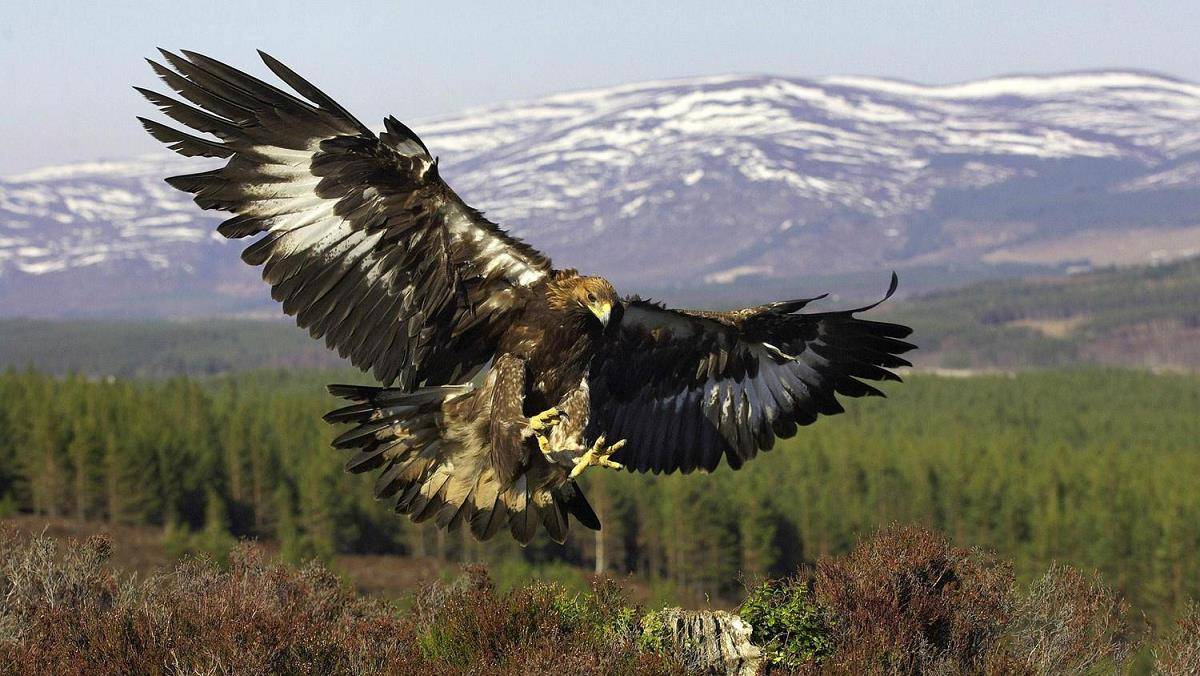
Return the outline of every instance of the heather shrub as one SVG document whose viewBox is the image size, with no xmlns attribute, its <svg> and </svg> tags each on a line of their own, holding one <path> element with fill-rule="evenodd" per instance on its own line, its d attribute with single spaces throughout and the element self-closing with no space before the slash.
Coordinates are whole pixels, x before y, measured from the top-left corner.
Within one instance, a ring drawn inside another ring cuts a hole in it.
<svg viewBox="0 0 1200 676">
<path fill-rule="evenodd" d="M 81 615 L 100 612 L 106 609 L 129 603 L 136 594 L 136 587 L 130 584 L 120 585 L 117 580 L 104 566 L 111 553 L 110 543 L 104 537 L 93 537 L 60 553 L 54 539 L 42 536 L 23 543 L 13 531 L 0 532 L 0 651 L 6 652 L 14 645 L 34 639 L 40 620 L 58 621 L 71 612 Z"/>
<path fill-rule="evenodd" d="M 813 585 L 814 596 L 832 618 L 833 654 L 830 659 L 834 669 L 862 673 L 959 673 L 980 671 L 996 649 L 1011 612 L 1012 574 L 1008 566 L 988 559 L 979 552 L 955 548 L 943 537 L 915 527 L 891 527 L 862 542 L 847 556 L 824 559 L 818 562 Z"/>
<path fill-rule="evenodd" d="M 46 536 L 22 540 L 7 533 L 0 541 L 0 673 L 135 673 L 342 674 L 383 673 L 547 673 L 659 674 L 681 671 L 675 659 L 640 648 L 637 613 L 613 582 L 598 581 L 589 592 L 571 593 L 555 584 L 533 584 L 499 595 L 481 567 L 470 570 L 452 585 L 431 585 L 404 614 L 384 602 L 358 596 L 318 562 L 299 568 L 266 557 L 262 548 L 244 543 L 233 548 L 224 567 L 207 557 L 186 559 L 172 571 L 142 580 L 119 578 L 106 563 L 111 550 L 104 537 L 62 546 Z"/>
<path fill-rule="evenodd" d="M 356 594 L 319 562 L 297 567 L 266 556 L 262 548 L 243 543 L 232 548 L 225 566 L 206 556 L 188 558 L 172 570 L 143 579 L 117 576 L 108 564 L 112 546 L 101 536 L 78 542 L 0 533 L 0 673 L 212 673 L 653 674 L 685 672 L 688 648 L 677 644 L 663 611 L 647 612 L 630 603 L 616 582 L 598 579 L 584 592 L 553 583 L 529 583 L 501 593 L 482 567 L 470 568 L 450 584 L 428 584 L 404 609 Z M 918 674 L 940 673 L 1065 674 L 1122 672 L 1135 648 L 1124 602 L 1098 578 L 1058 564 L 1026 589 L 1016 587 L 1009 567 L 976 551 L 953 547 L 942 536 L 912 527 L 891 527 L 865 539 L 848 555 L 822 558 L 811 572 L 753 587 L 739 610 L 763 656 L 765 670 L 795 673 Z M 1194 604 L 1154 650 L 1155 668 L 1163 674 L 1200 673 L 1200 608 Z"/>
<path fill-rule="evenodd" d="M 1009 650 L 1014 661 L 1018 660 L 1033 673 L 1086 673 L 1099 667 L 1110 669 L 1125 662 L 1131 655 L 1134 644 L 1129 640 L 1130 629 L 1126 619 L 1127 605 L 1102 583 L 1097 574 L 1088 575 L 1069 567 L 1056 564 L 1024 594 L 1016 598 L 1007 631 L 1011 643 Z"/>
<path fill-rule="evenodd" d="M 1017 589 L 1009 566 L 977 551 L 953 547 L 943 536 L 919 528 L 891 526 L 865 539 L 848 555 L 820 559 L 812 576 L 769 582 L 752 589 L 740 612 L 754 628 L 753 639 L 762 649 L 769 668 L 781 667 L 789 671 L 826 673 L 909 674 L 937 673 L 1042 674 L 1116 672 L 1126 666 L 1136 644 L 1130 639 L 1127 605 L 1097 578 L 1057 564 L 1025 591 Z M 1182 628 L 1159 662 L 1186 663 L 1186 629 Z"/>
<path fill-rule="evenodd" d="M 813 601 L 808 580 L 799 576 L 777 581 L 769 580 L 752 588 L 739 610 L 739 615 L 752 626 L 752 642 L 762 650 L 764 661 L 772 667 L 795 669 L 829 655 L 833 648 L 828 612 Z"/>
<path fill-rule="evenodd" d="M 1173 676 L 1200 673 L 1200 604 L 1192 600 L 1187 607 L 1174 628 L 1154 650 L 1155 668 L 1157 672 Z"/>
<path fill-rule="evenodd" d="M 407 662 L 406 645 L 411 645 L 409 625 L 384 603 L 355 596 L 325 569 L 315 566 L 299 570 L 267 560 L 259 548 L 241 544 L 231 552 L 228 569 L 221 569 L 209 559 L 193 559 L 179 565 L 174 571 L 145 580 L 119 579 L 105 564 L 111 549 L 106 539 L 93 537 L 84 543 L 70 542 L 61 550 L 50 538 L 36 537 L 25 543 L 10 535 L 3 540 L 4 553 L 0 561 L 0 663 L 11 673 L 251 673 L 344 673 L 381 672 Z"/>
<path fill-rule="evenodd" d="M 601 673 L 644 674 L 670 673 L 681 669 L 669 656 L 658 654 L 639 644 L 640 628 L 635 620 L 636 611 L 627 604 L 615 583 L 598 581 L 590 593 L 572 593 L 557 584 L 534 584 L 499 595 L 483 568 L 475 567 L 449 588 L 438 588 L 418 599 L 413 611 L 424 630 L 416 637 L 422 659 L 437 672 L 464 672 L 484 669 L 491 673 Z"/>
</svg>

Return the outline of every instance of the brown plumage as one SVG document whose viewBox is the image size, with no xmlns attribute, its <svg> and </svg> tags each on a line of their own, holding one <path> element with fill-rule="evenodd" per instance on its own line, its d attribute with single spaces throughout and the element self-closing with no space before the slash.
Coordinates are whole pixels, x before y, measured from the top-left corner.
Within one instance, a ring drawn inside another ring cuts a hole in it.
<svg viewBox="0 0 1200 676">
<path fill-rule="evenodd" d="M 390 116 L 378 137 L 322 92 L 272 57 L 261 55 L 268 68 L 297 93 L 289 93 L 200 54 L 162 52 L 169 67 L 150 61 L 153 70 L 185 101 L 139 89 L 170 118 L 215 140 L 142 119 L 148 132 L 182 155 L 228 159 L 220 169 L 167 179 L 205 208 L 234 213 L 217 231 L 230 238 L 261 236 L 242 253 L 247 263 L 261 265 L 274 297 L 299 325 L 379 380 L 384 387 L 331 386 L 329 391 L 353 403 L 326 415 L 328 421 L 350 425 L 333 444 L 350 452 L 346 467 L 351 472 L 378 470 L 376 494 L 394 498 L 397 511 L 448 529 L 464 526 L 482 540 L 505 528 L 522 544 L 532 540 L 540 524 L 556 542 L 566 538 L 569 514 L 591 529 L 601 527 L 573 477 L 591 465 L 657 472 L 715 470 L 723 457 L 733 469 L 818 417 L 842 411 L 836 397 L 882 394 L 863 380 L 899 380 L 887 369 L 905 365 L 907 327 L 856 318 L 869 307 L 822 313 L 800 313 L 812 299 L 785 301 L 728 312 L 673 310 L 635 298 L 620 298 L 608 280 L 552 268 L 548 258 L 511 236 L 464 203 L 440 178 L 437 162 L 414 132 Z"/>
</svg>

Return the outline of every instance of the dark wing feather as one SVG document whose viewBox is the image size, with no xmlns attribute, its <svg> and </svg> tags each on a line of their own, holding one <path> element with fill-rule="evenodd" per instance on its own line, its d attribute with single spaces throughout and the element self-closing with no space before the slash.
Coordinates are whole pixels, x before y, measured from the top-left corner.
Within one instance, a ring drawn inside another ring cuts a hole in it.
<svg viewBox="0 0 1200 676">
<path fill-rule="evenodd" d="M 612 439 L 623 438 L 628 442 L 613 458 L 636 471 L 668 472 L 717 469 L 722 455 L 734 470 L 761 451 L 770 450 L 776 439 L 792 437 L 798 427 L 814 422 L 818 414 L 831 415 L 843 411 L 836 396 L 883 395 L 865 381 L 900 380 L 887 369 L 911 365 L 899 355 L 915 348 L 904 340 L 912 330 L 900 325 L 859 319 L 856 315 L 875 306 L 823 313 L 797 313 L 812 299 L 788 301 L 723 313 L 667 309 L 635 298 L 625 302 L 617 334 L 593 360 L 589 372 L 592 412 L 588 438 L 604 433 Z M 897 281 L 895 274 L 885 300 L 894 293 Z"/>
<path fill-rule="evenodd" d="M 142 121 L 152 135 L 182 155 L 229 158 L 221 169 L 167 179 L 173 187 L 192 193 L 200 207 L 234 212 L 217 230 L 230 239 L 263 234 L 243 252 L 244 261 L 261 267 L 274 297 L 298 324 L 386 384 L 395 381 L 402 387 L 463 382 L 492 356 L 497 338 L 529 295 L 528 288 L 551 271 L 548 259 L 508 234 L 464 203 L 439 176 L 437 163 L 414 132 L 391 117 L 385 121 L 385 132 L 377 136 L 324 93 L 272 57 L 262 54 L 265 64 L 303 99 L 208 57 L 186 51 L 181 55 L 162 53 L 172 68 L 150 61 L 154 70 L 183 100 L 139 89 L 170 118 L 219 141 L 193 136 L 152 121 Z"/>
</svg>

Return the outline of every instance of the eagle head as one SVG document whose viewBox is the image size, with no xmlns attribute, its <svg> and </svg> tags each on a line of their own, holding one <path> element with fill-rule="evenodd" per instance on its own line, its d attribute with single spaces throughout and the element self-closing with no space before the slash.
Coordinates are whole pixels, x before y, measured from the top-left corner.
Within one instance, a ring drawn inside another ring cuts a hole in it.
<svg viewBox="0 0 1200 676">
<path fill-rule="evenodd" d="M 596 317 L 604 327 L 608 326 L 615 306 L 620 304 L 614 287 L 609 281 L 601 277 L 580 277 L 572 292 L 572 297 L 579 307 Z"/>
<path fill-rule="evenodd" d="M 595 318 L 603 327 L 607 327 L 612 320 L 620 316 L 620 305 L 615 288 L 609 281 L 601 277 L 570 275 L 571 270 L 557 280 L 550 289 L 550 305 L 556 309 L 577 313 L 586 319 Z"/>
</svg>

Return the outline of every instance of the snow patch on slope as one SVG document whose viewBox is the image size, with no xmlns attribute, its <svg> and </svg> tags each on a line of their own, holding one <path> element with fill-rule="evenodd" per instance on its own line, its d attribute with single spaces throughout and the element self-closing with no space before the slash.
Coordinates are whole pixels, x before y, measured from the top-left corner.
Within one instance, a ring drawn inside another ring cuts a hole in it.
<svg viewBox="0 0 1200 676">
<path fill-rule="evenodd" d="M 441 159 L 442 173 L 467 201 L 567 264 L 588 264 L 615 274 L 694 275 L 687 262 L 704 261 L 715 284 L 752 274 L 796 273 L 796 266 L 770 256 L 807 251 L 826 224 L 839 224 L 865 263 L 902 246 L 938 199 L 949 191 L 977 191 L 1046 176 L 1046 168 L 1065 161 L 1121 167 L 1120 177 L 1100 189 L 1133 197 L 1157 191 L 1200 189 L 1200 86 L 1146 73 L 1111 71 L 1057 75 L 1002 77 L 952 85 L 930 86 L 869 77 L 839 76 L 816 79 L 737 75 L 646 82 L 553 95 L 536 101 L 504 103 L 410 124 Z M 208 170 L 214 163 L 162 153 L 123 160 L 49 166 L 0 179 L 0 276 L 65 274 L 76 268 L 99 268 L 120 276 L 150 270 L 195 274 L 209 258 L 229 258 L 231 245 L 213 232 L 222 215 L 200 212 L 187 196 L 162 183 L 164 176 Z M 672 260 L 638 259 L 635 252 L 682 248 L 688 252 Z M 636 239 L 637 249 L 614 249 Z"/>
</svg>

